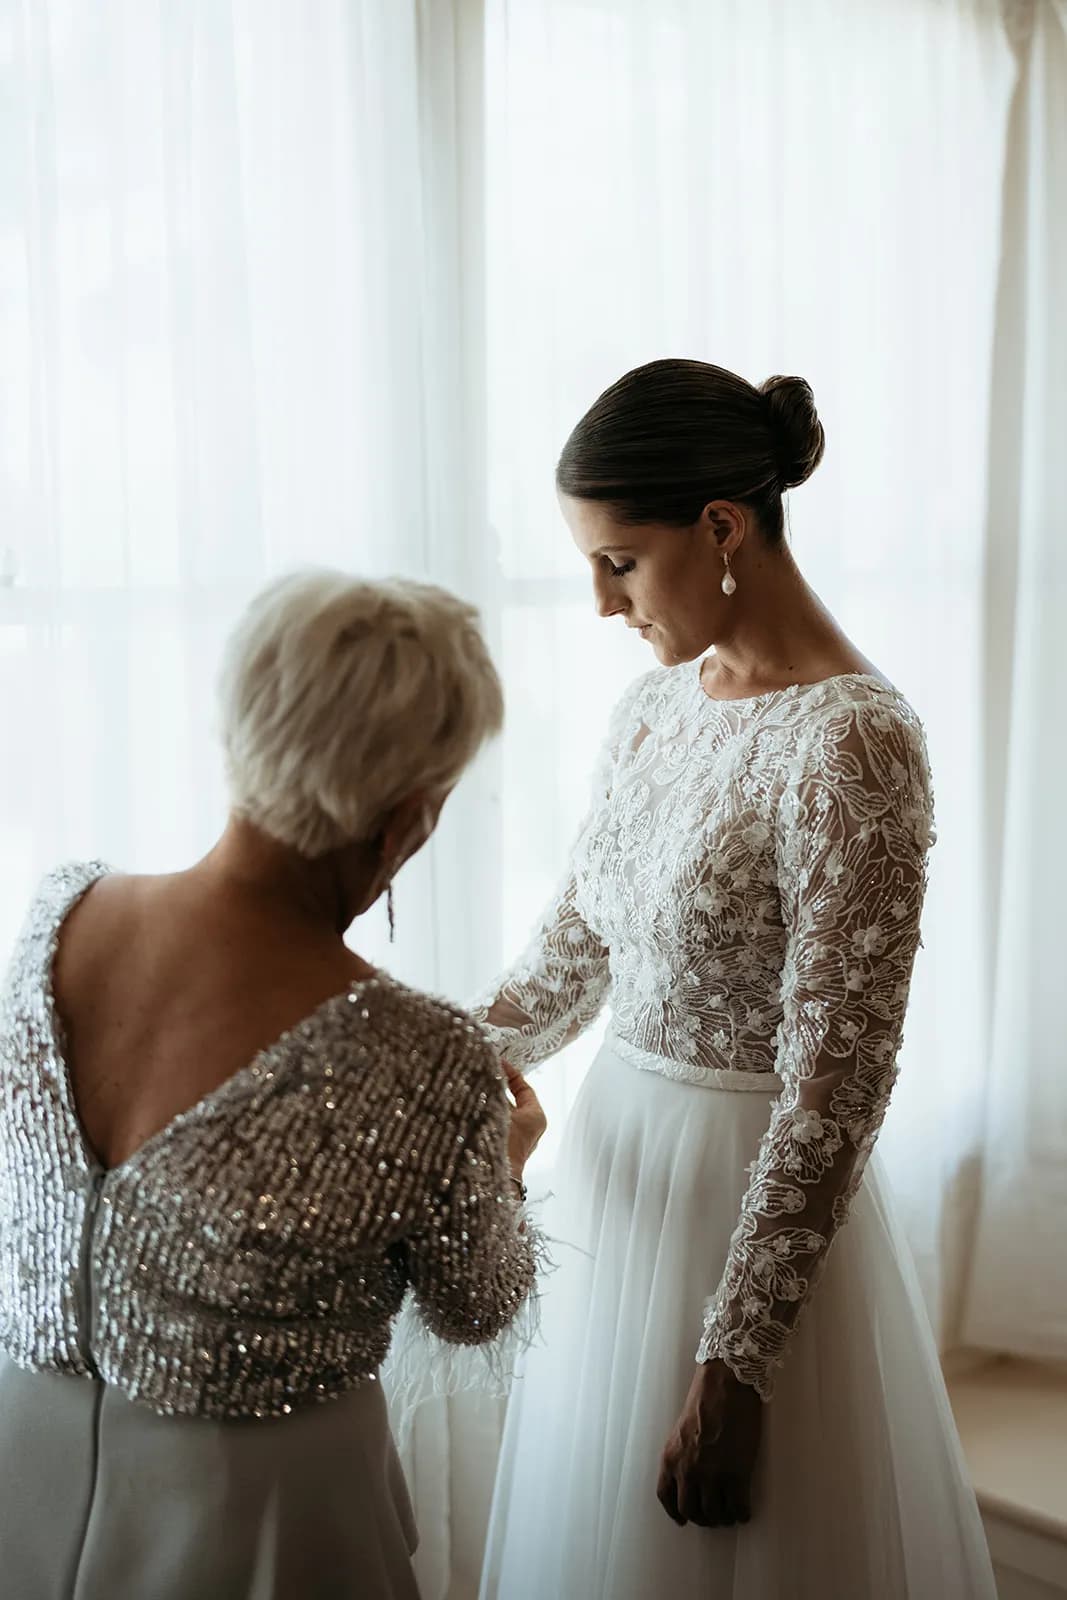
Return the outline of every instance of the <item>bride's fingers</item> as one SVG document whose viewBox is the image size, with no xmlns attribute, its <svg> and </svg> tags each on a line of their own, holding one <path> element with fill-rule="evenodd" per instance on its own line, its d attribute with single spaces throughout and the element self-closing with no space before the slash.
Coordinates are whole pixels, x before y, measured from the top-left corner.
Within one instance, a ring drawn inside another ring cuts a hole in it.
<svg viewBox="0 0 1067 1600">
<path fill-rule="evenodd" d="M 674 1474 L 664 1460 L 661 1464 L 657 1489 L 657 1497 L 664 1509 L 674 1522 L 680 1525 L 684 1525 L 684 1521 L 679 1512 L 677 1500 L 677 1486 Z"/>
<path fill-rule="evenodd" d="M 747 1483 L 738 1479 L 727 1480 L 724 1492 L 724 1502 L 734 1522 L 744 1524 L 750 1520 L 751 1514 L 749 1489 Z"/>
<path fill-rule="evenodd" d="M 699 1525 L 705 1524 L 699 1485 L 694 1482 L 690 1474 L 683 1472 L 679 1480 L 677 1500 L 682 1523 L 693 1522 Z"/>
</svg>

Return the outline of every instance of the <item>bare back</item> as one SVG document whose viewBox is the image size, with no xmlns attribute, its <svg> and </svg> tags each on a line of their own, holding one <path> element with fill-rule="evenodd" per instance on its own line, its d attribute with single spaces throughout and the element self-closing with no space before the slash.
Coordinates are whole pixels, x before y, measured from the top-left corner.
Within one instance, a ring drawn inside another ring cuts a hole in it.
<svg viewBox="0 0 1067 1600">
<path fill-rule="evenodd" d="M 331 934 L 254 893 L 205 880 L 196 871 L 161 877 L 107 876 L 98 881 L 74 908 L 61 929 L 53 979 L 57 1008 L 65 1030 L 67 1063 L 85 1135 L 104 1167 L 120 1165 L 147 1140 L 253 1060 L 256 1054 L 329 998 L 373 971 Z"/>
</svg>

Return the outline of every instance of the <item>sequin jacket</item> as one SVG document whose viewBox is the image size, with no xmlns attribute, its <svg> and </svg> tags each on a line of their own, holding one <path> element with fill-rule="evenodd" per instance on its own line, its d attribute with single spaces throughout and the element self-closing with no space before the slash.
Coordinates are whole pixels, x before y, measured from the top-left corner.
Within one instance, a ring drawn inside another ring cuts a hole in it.
<svg viewBox="0 0 1067 1600">
<path fill-rule="evenodd" d="M 389 1345 L 392 1321 L 409 1287 L 428 1331 L 447 1342 L 480 1344 L 510 1324 L 534 1282 L 533 1248 L 508 1185 L 506 1102 L 496 1057 L 468 1015 L 381 976 L 328 1000 L 118 1167 L 104 1172 L 90 1153 L 77 1116 L 51 990 L 51 972 L 59 927 L 73 904 L 105 869 L 97 863 L 60 867 L 43 882 L 15 950 L 0 1004 L 0 1349 L 25 1369 L 100 1377 L 160 1412 L 227 1418 L 277 1416 L 375 1378 Z"/>
</svg>

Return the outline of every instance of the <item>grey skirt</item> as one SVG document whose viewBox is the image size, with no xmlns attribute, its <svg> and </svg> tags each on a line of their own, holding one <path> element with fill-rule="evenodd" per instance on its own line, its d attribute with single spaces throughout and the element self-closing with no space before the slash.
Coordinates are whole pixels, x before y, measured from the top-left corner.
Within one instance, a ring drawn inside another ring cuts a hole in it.
<svg viewBox="0 0 1067 1600">
<path fill-rule="evenodd" d="M 0 1355 L 0 1585 L 8 1600 L 363 1600 L 418 1600 L 411 1560 L 416 1540 L 410 1500 L 389 1427 L 385 1401 L 377 1381 L 282 1420 L 225 1422 L 160 1416 L 110 1387 L 88 1379 L 24 1372 Z"/>
</svg>

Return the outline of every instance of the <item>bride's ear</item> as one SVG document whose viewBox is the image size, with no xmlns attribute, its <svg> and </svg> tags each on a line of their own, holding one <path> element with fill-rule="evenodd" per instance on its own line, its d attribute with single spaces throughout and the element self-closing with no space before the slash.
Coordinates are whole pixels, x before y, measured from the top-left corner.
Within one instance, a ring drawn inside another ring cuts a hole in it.
<svg viewBox="0 0 1067 1600">
<path fill-rule="evenodd" d="M 733 555 L 743 540 L 747 529 L 747 521 L 743 509 L 732 501 L 718 500 L 706 505 L 701 515 L 700 523 L 712 539 L 719 553 Z"/>
</svg>

